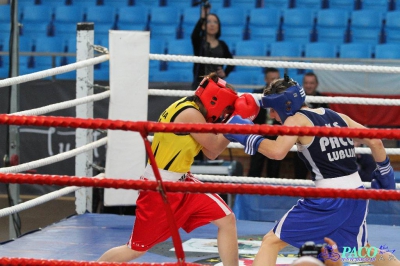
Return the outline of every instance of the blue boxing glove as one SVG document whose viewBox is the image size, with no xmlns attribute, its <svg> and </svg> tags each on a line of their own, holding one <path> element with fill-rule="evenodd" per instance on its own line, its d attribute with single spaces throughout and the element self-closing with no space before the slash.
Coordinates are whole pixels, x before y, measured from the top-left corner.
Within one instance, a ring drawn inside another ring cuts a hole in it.
<svg viewBox="0 0 400 266">
<path fill-rule="evenodd" d="M 378 163 L 377 162 L 377 167 L 372 173 L 371 179 L 372 179 L 371 183 L 371 187 L 375 189 L 396 189 L 396 186 L 394 176 L 394 171 L 390 163 L 388 156 L 385 161 Z"/>
<path fill-rule="evenodd" d="M 250 154 L 248 155 L 253 155 L 256 153 L 261 142 L 264 138 L 262 136 L 258 135 L 250 134 L 251 135 L 239 134 L 233 134 L 225 133 L 224 137 L 233 142 L 238 142 L 242 144 L 245 148 L 245 153 Z M 240 115 L 236 115 L 232 117 L 227 121 L 227 124 L 244 124 L 253 125 L 253 122 L 247 119 L 243 119 Z"/>
</svg>

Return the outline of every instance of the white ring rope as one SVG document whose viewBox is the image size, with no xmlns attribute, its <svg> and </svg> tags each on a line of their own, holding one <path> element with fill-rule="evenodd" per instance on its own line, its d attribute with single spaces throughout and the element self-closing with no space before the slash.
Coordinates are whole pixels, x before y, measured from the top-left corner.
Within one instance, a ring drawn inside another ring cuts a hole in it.
<svg viewBox="0 0 400 266">
<path fill-rule="evenodd" d="M 355 153 L 358 154 L 371 154 L 371 152 L 370 148 L 366 147 L 355 147 Z M 400 148 L 385 148 L 386 154 L 389 155 L 399 155 L 400 153 Z M 238 148 L 242 149 L 245 147 L 241 144 L 232 142 L 228 144 L 227 148 Z M 289 150 L 292 152 L 297 152 L 297 146 L 295 145 Z M 151 142 L 152 142 L 154 137 L 152 136 L 148 136 L 148 140 Z"/>
<path fill-rule="evenodd" d="M 400 106 L 400 99 L 391 99 L 373 98 L 351 97 L 342 97 L 320 96 L 306 96 L 306 102 L 321 103 L 331 103 L 354 104 L 379 105 Z M 182 97 L 189 96 L 193 95 L 193 91 L 183 90 L 154 89 L 149 89 L 149 95 L 154 96 L 161 96 Z M 261 94 L 255 94 L 259 99 L 261 98 Z M 239 93 L 240 95 L 244 93 Z"/>
<path fill-rule="evenodd" d="M 4 208 L 0 210 L 0 217 L 2 217 L 10 215 L 39 205 L 49 201 L 60 197 L 76 191 L 82 188 L 83 187 L 71 186 L 70 187 L 66 187 L 59 190 L 55 191 L 49 193 L 28 201 L 9 207 Z M 103 173 L 99 174 L 93 178 L 98 178 L 105 177 Z"/>
<path fill-rule="evenodd" d="M 101 139 L 93 142 L 84 146 L 62 153 L 52 156 L 34 161 L 14 166 L 8 167 L 0 168 L 0 173 L 17 173 L 41 167 L 47 165 L 62 161 L 75 156 L 79 154 L 99 147 L 107 144 L 107 136 Z"/>
<path fill-rule="evenodd" d="M 78 105 L 100 100 L 110 97 L 110 91 L 107 91 L 93 95 L 80 98 L 63 102 L 42 107 L 24 111 L 13 113 L 13 115 L 39 115 L 63 109 L 74 107 Z"/>
<path fill-rule="evenodd" d="M 390 73 L 400 73 L 400 67 L 386 66 L 358 65 L 354 64 L 355 65 L 347 64 L 349 65 L 339 64 L 317 63 L 298 62 L 276 61 L 245 59 L 214 58 L 209 57 L 187 56 L 178 55 L 156 54 L 150 54 L 148 59 L 152 60 L 171 61 L 184 62 L 199 63 L 206 64 L 229 65 L 240 65 L 245 66 L 266 67 L 287 68 L 306 69 L 310 69 L 327 70 L 340 71 L 363 72 Z"/>
<path fill-rule="evenodd" d="M 28 74 L 10 78 L 5 79 L 0 81 L 0 87 L 4 87 L 13 85 L 44 78 L 76 70 L 77 69 L 97 64 L 104 62 L 110 59 L 107 53 L 106 55 L 102 55 L 97 57 L 84 60 L 66 65 L 57 67 L 50 69 Z"/>
<path fill-rule="evenodd" d="M 194 174 L 200 181 L 207 182 L 235 183 L 265 184 L 282 185 L 289 186 L 298 186 L 315 187 L 314 181 L 310 180 L 293 179 L 275 178 L 256 177 L 238 176 L 222 176 L 214 175 Z M 363 182 L 363 185 L 367 188 L 371 188 L 371 182 Z M 400 183 L 396 184 L 396 189 L 400 189 Z"/>
</svg>

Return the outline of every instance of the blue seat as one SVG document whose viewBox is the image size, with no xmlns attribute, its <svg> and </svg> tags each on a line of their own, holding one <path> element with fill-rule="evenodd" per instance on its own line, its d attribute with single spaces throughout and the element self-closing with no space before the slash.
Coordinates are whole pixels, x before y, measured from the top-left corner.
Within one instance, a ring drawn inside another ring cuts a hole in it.
<svg viewBox="0 0 400 266">
<path fill-rule="evenodd" d="M 276 8 L 259 8 L 255 9 L 251 9 L 249 15 L 249 27 L 273 27 L 278 28 L 281 22 L 282 13 L 280 9 Z"/>
<path fill-rule="evenodd" d="M 53 20 L 52 19 L 53 15 L 53 10 L 52 8 L 48 6 L 38 5 L 35 5 L 31 6 L 22 6 L 21 13 L 21 21 L 23 24 L 27 24 L 33 22 L 44 22 L 48 23 Z"/>
<path fill-rule="evenodd" d="M 77 47 L 77 43 L 76 39 L 68 38 L 66 42 L 66 52 L 69 53 L 76 53 Z"/>
<path fill-rule="evenodd" d="M 167 50 L 167 54 L 184 55 L 193 55 L 193 49 L 192 44 L 190 39 L 181 39 L 179 40 L 172 40 L 168 41 L 166 48 Z M 168 62 L 167 67 L 169 69 L 173 69 L 180 68 L 178 69 L 186 68 L 191 70 L 193 66 L 193 63 L 187 62 L 176 62 L 170 61 L 172 62 Z"/>
<path fill-rule="evenodd" d="M 8 22 L 8 24 L 11 20 L 11 16 L 10 5 L 0 5 L 0 22 Z"/>
<path fill-rule="evenodd" d="M 344 9 L 348 11 L 351 11 L 356 9 L 356 1 L 358 0 L 330 0 L 328 1 L 329 5 L 329 8 L 340 9 Z"/>
<path fill-rule="evenodd" d="M 243 25 L 235 26 L 225 26 L 225 24 L 223 28 L 221 31 L 221 35 L 220 39 L 226 41 L 231 42 L 235 42 L 239 41 L 244 40 L 244 31 L 245 29 Z"/>
<path fill-rule="evenodd" d="M 257 69 L 259 71 L 240 71 L 236 70 L 229 75 L 226 79 L 226 81 L 230 84 L 232 84 L 237 92 L 246 93 L 250 93 L 254 90 L 252 89 L 248 89 L 243 86 L 239 86 L 242 85 L 246 85 L 244 86 L 253 85 L 257 85 L 258 83 L 258 79 L 260 76 L 263 77 L 263 73 Z"/>
<path fill-rule="evenodd" d="M 323 8 L 323 4 L 324 0 L 295 0 L 295 8 L 308 8 L 316 10 L 322 9 Z"/>
<path fill-rule="evenodd" d="M 55 23 L 54 26 L 54 37 L 61 36 L 68 39 L 69 38 L 73 38 L 75 41 L 77 34 L 77 23 L 73 22 L 68 22 L 64 23 Z"/>
<path fill-rule="evenodd" d="M 269 52 L 271 57 L 301 57 L 302 55 L 302 47 L 303 46 L 298 43 L 294 42 L 275 42 L 270 44 L 270 52 Z"/>
<path fill-rule="evenodd" d="M 386 0 L 362 0 L 361 3 L 361 9 L 366 10 L 366 9 L 371 10 L 371 9 L 374 10 L 384 12 L 391 10 L 389 5 L 390 1 Z"/>
<path fill-rule="evenodd" d="M 193 78 L 193 74 L 191 70 L 192 69 L 171 69 L 162 71 L 158 70 L 151 70 L 149 73 L 149 81 L 152 82 L 192 82 Z"/>
<path fill-rule="evenodd" d="M 384 44 L 379 44 L 375 46 L 375 58 L 378 59 L 400 59 L 400 46 L 399 44 L 391 43 L 386 43 Z"/>
<path fill-rule="evenodd" d="M 68 0 L 71 1 L 72 5 L 75 6 L 76 6 L 86 9 L 93 7 L 97 5 L 97 0 Z"/>
<path fill-rule="evenodd" d="M 119 13 L 118 18 L 119 16 L 117 27 L 120 30 L 146 30 L 148 25 L 149 13 L 149 11 L 147 7 L 143 6 L 130 6 L 119 10 Z"/>
<path fill-rule="evenodd" d="M 343 10 L 339 9 L 335 9 L 329 8 L 331 9 L 324 9 L 317 12 L 316 34 L 316 38 L 318 42 L 330 42 L 336 44 L 342 44 L 348 41 L 347 32 L 348 32 L 349 24 L 350 12 Z"/>
<path fill-rule="evenodd" d="M 231 0 L 230 3 L 230 7 L 238 7 L 242 8 L 246 10 L 251 10 L 257 7 L 258 7 L 257 4 L 258 1 L 256 0 Z"/>
<path fill-rule="evenodd" d="M 242 8 L 232 6 L 234 7 L 223 8 L 216 10 L 216 14 L 223 25 L 222 26 L 223 29 L 228 26 L 241 26 L 243 27 L 246 23 L 248 13 Z"/>
<path fill-rule="evenodd" d="M 26 36 L 32 37 L 41 36 L 50 36 L 54 33 L 53 32 L 51 25 L 49 22 L 30 22 L 26 23 L 23 23 L 23 27 L 21 29 L 21 35 Z"/>
<path fill-rule="evenodd" d="M 174 26 L 176 29 L 179 25 L 180 19 L 180 12 L 178 8 L 169 6 L 167 7 L 163 6 L 165 7 L 154 7 L 150 9 L 150 29 L 151 29 L 155 26 Z"/>
<path fill-rule="evenodd" d="M 291 1 L 289 0 L 264 0 L 263 8 L 275 8 L 284 9 L 291 8 L 291 4 L 290 6 Z"/>
<path fill-rule="evenodd" d="M 18 2 L 19 6 L 23 7 L 27 6 L 31 6 L 36 4 L 36 0 L 19 0 Z M 9 2 L 10 4 L 10 1 Z"/>
<path fill-rule="evenodd" d="M 297 8 L 293 9 L 288 9 L 283 12 L 283 16 L 282 33 L 284 41 L 294 41 L 302 43 L 306 43 L 311 42 L 314 40 L 313 34 L 314 30 L 315 12 L 311 9 L 305 8 Z"/>
<path fill-rule="evenodd" d="M 373 10 L 356 10 L 351 13 L 351 25 L 350 29 L 351 33 L 351 42 L 364 42 L 373 44 L 377 44 L 381 42 L 381 31 L 383 27 L 383 13 L 379 11 Z"/>
<path fill-rule="evenodd" d="M 150 42 L 150 53 L 153 54 L 165 54 L 166 50 L 166 43 L 164 40 L 156 39 L 151 39 Z M 158 60 L 150 60 L 149 65 L 150 70 L 157 69 L 155 70 L 160 70 L 162 66 L 166 65 L 166 62 L 162 62 L 162 63 Z"/>
<path fill-rule="evenodd" d="M 114 24 L 106 24 L 102 23 L 100 24 L 95 24 L 94 27 L 94 32 L 95 38 L 103 38 L 108 39 L 109 37 L 109 30 L 115 29 L 114 26 Z"/>
<path fill-rule="evenodd" d="M 363 58 L 368 59 L 372 57 L 372 45 L 364 43 L 347 43 L 339 46 L 339 57 L 342 58 Z"/>
<path fill-rule="evenodd" d="M 178 27 L 174 25 L 164 25 L 166 26 L 160 25 L 154 25 L 150 27 L 150 38 L 153 39 L 160 39 L 166 41 L 177 39 L 178 33 Z"/>
<path fill-rule="evenodd" d="M 171 6 L 178 7 L 182 9 L 184 8 L 188 8 L 192 6 L 192 2 L 191 1 L 183 0 L 165 0 L 165 5 L 167 6 Z"/>
<path fill-rule="evenodd" d="M 239 41 L 236 43 L 235 50 L 235 55 L 238 56 L 267 56 L 267 45 L 264 41 L 254 40 L 242 40 L 244 41 Z"/>
<path fill-rule="evenodd" d="M 102 5 L 107 6 L 111 6 L 120 10 L 122 10 L 127 7 L 132 6 L 134 2 L 132 1 L 134 0 L 102 0 Z"/>
<path fill-rule="evenodd" d="M 62 37 L 41 37 L 33 39 L 33 51 L 38 52 L 45 52 L 62 53 L 66 51 L 67 44 L 65 39 Z"/>
<path fill-rule="evenodd" d="M 154 7 L 160 6 L 160 0 L 134 0 L 134 4 L 137 5 L 143 5 L 148 6 L 153 8 Z"/>
<path fill-rule="evenodd" d="M 384 27 L 386 42 L 389 43 L 400 43 L 400 10 L 396 10 L 396 11 L 387 12 L 386 15 L 386 20 L 385 29 Z"/>
<path fill-rule="evenodd" d="M 19 47 L 20 51 L 29 52 L 33 50 L 33 41 L 31 37 L 20 36 L 19 41 Z"/>
<path fill-rule="evenodd" d="M 9 37 L 11 29 L 11 25 L 9 21 L 7 22 L 0 22 L 0 32 L 1 36 L 7 36 L 7 39 L 9 39 Z"/>
<path fill-rule="evenodd" d="M 86 13 L 86 21 L 95 23 L 95 26 L 100 23 L 103 24 L 112 24 L 116 22 L 116 8 L 111 6 L 94 6 L 92 7 L 87 9 L 85 13 Z"/>
<path fill-rule="evenodd" d="M 51 7 L 55 8 L 53 7 L 56 7 L 66 5 L 66 0 L 41 0 L 39 1 L 40 3 L 38 4 Z"/>
<path fill-rule="evenodd" d="M 68 5 L 64 5 L 66 6 L 58 6 L 54 8 L 54 22 L 55 24 L 60 23 L 75 23 L 82 22 L 84 18 L 84 13 L 82 9 L 78 6 Z"/>
<path fill-rule="evenodd" d="M 315 43 L 310 43 L 305 45 L 304 54 L 305 57 L 316 58 L 336 58 L 337 56 L 337 46 L 334 44 L 330 43 L 318 42 L 313 42 Z"/>
</svg>

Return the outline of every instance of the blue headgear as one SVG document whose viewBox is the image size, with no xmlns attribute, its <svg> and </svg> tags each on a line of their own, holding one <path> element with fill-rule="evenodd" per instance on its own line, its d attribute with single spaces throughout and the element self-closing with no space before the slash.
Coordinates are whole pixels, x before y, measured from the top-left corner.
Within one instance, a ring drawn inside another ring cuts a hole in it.
<svg viewBox="0 0 400 266">
<path fill-rule="evenodd" d="M 277 93 L 273 91 L 273 93 L 262 97 L 261 103 L 263 108 L 272 108 L 278 113 L 282 123 L 286 120 L 288 116 L 292 116 L 299 110 L 300 110 L 305 101 L 306 95 L 303 88 L 296 82 L 296 84 L 288 88 L 282 93 Z M 286 76 L 285 79 L 286 82 Z"/>
</svg>

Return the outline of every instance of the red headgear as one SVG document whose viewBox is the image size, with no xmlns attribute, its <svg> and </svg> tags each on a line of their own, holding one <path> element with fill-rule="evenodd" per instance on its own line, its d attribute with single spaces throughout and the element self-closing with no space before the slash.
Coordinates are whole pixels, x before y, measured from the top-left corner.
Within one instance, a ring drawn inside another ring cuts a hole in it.
<svg viewBox="0 0 400 266">
<path fill-rule="evenodd" d="M 206 121 L 215 123 L 223 121 L 229 117 L 233 113 L 234 109 L 234 103 L 238 97 L 236 92 L 226 87 L 226 81 L 219 79 L 216 84 L 211 78 L 205 77 L 201 82 L 194 94 L 199 97 L 202 103 L 207 110 Z"/>
</svg>

